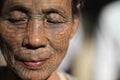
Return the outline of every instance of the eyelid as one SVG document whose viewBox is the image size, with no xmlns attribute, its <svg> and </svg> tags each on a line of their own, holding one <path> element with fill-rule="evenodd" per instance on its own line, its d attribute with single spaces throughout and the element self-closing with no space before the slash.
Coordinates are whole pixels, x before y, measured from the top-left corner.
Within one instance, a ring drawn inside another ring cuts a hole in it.
<svg viewBox="0 0 120 80">
<path fill-rule="evenodd" d="M 57 18 L 56 19 L 54 18 L 49 17 L 45 19 L 47 20 L 46 21 L 53 24 L 62 24 L 67 22 L 66 19 L 65 20 L 62 16 L 61 19 Z"/>
<path fill-rule="evenodd" d="M 27 23 L 28 21 L 28 19 L 17 19 L 19 20 L 15 19 L 8 19 L 8 21 L 14 24 L 21 24 L 21 21 L 23 23 Z"/>
<path fill-rule="evenodd" d="M 49 8 L 51 9 L 46 9 L 42 10 L 43 13 L 47 15 L 51 13 L 56 13 L 60 15 L 65 18 L 66 17 L 65 12 L 63 9 L 59 8 Z"/>
<path fill-rule="evenodd" d="M 54 14 L 57 14 L 62 17 L 65 18 L 67 17 L 61 13 L 57 12 L 51 12 L 46 15 Z"/>
</svg>

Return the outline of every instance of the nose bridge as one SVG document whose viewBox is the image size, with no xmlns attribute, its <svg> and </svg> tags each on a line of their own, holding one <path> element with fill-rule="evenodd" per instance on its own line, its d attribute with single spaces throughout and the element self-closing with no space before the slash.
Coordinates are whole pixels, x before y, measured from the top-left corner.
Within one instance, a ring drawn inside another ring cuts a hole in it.
<svg viewBox="0 0 120 80">
<path fill-rule="evenodd" d="M 36 34 L 37 35 L 41 35 L 39 34 L 43 32 L 43 28 L 42 24 L 43 24 L 42 20 L 36 19 L 34 18 L 30 20 L 28 24 L 28 35 L 30 36 L 35 35 L 33 36 L 34 38 Z M 37 36 L 35 37 L 37 38 L 39 38 Z"/>
<path fill-rule="evenodd" d="M 37 35 L 42 32 L 42 28 L 43 30 L 42 26 L 43 28 L 42 23 L 43 22 L 37 19 L 31 19 L 28 24 L 28 34 L 32 34 L 30 35 L 34 34 L 32 35 Z"/>
<path fill-rule="evenodd" d="M 43 25 L 43 21 L 39 19 L 38 19 L 35 17 L 31 19 L 28 24 L 28 37 L 27 38 L 28 44 L 34 47 L 38 47 L 45 44 L 45 38 Z"/>
</svg>

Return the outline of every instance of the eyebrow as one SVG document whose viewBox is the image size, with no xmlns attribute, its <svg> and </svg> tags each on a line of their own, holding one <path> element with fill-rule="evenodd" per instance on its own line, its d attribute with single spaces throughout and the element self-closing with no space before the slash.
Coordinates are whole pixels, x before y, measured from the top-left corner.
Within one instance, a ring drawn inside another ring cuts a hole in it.
<svg viewBox="0 0 120 80">
<path fill-rule="evenodd" d="M 52 7 L 45 9 L 43 9 L 43 12 L 49 11 L 47 12 L 53 11 L 62 13 L 66 12 L 65 11 L 63 8 L 59 7 L 54 6 L 56 7 Z"/>
<path fill-rule="evenodd" d="M 15 3 L 8 5 L 8 6 L 7 10 L 8 8 L 8 12 L 10 12 L 16 10 L 21 11 L 26 13 L 30 13 L 30 11 L 31 13 L 30 8 L 26 7 L 23 5 L 19 3 Z"/>
<path fill-rule="evenodd" d="M 20 3 L 11 3 L 13 4 L 9 4 L 7 10 L 9 12 L 16 10 L 21 11 L 28 14 L 32 14 L 32 10 L 28 7 L 27 7 Z M 64 9 L 62 7 L 58 6 L 53 6 L 55 7 L 50 6 L 50 7 L 43 9 L 41 9 L 42 13 L 48 14 L 51 13 L 57 13 L 64 17 L 68 15 L 64 14 L 66 13 Z M 41 12 L 37 12 L 40 14 L 41 14 Z"/>
</svg>

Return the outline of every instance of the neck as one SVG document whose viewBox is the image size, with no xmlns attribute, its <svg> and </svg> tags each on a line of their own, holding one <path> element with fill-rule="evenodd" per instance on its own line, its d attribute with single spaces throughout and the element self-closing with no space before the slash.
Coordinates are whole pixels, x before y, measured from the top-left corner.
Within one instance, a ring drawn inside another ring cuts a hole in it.
<svg viewBox="0 0 120 80">
<path fill-rule="evenodd" d="M 58 71 L 54 71 L 51 76 L 50 76 L 48 80 L 60 80 L 59 76 L 57 72 Z"/>
<path fill-rule="evenodd" d="M 10 68 L 6 67 L 3 67 L 5 68 L 1 71 L 0 76 L 3 76 L 1 77 L 0 78 L 0 80 L 21 80 Z"/>
</svg>

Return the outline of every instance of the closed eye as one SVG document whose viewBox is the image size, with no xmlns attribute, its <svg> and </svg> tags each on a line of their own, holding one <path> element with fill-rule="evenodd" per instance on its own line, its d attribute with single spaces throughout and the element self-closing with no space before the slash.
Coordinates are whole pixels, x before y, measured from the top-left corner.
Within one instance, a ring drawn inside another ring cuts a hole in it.
<svg viewBox="0 0 120 80">
<path fill-rule="evenodd" d="M 9 18 L 8 21 L 12 23 L 17 25 L 26 24 L 28 21 L 28 19 L 24 18 L 26 19 L 17 19 Z"/>
<path fill-rule="evenodd" d="M 47 14 L 46 18 L 48 20 L 46 21 L 50 23 L 57 24 L 64 23 L 65 22 L 65 18 L 57 13 L 50 13 L 51 14 Z"/>
</svg>

